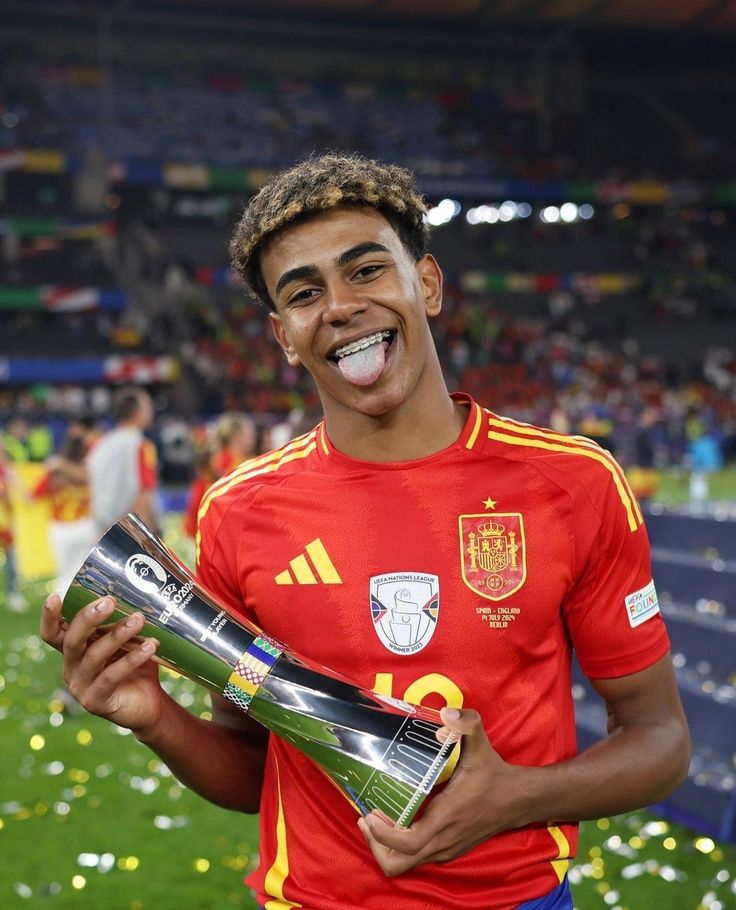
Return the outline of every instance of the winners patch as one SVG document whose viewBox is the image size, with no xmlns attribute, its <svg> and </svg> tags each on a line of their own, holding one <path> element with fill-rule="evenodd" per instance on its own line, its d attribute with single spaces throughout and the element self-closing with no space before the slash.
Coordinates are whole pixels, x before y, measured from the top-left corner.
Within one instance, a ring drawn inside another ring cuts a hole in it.
<svg viewBox="0 0 736 910">
<path fill-rule="evenodd" d="M 643 588 L 625 597 L 625 605 L 628 619 L 631 627 L 634 628 L 649 619 L 656 614 L 660 612 L 660 608 L 654 583 L 653 580 Z"/>
<path fill-rule="evenodd" d="M 439 578 L 435 575 L 411 572 L 398 572 L 370 578 L 370 608 L 376 634 L 384 646 L 395 654 L 410 655 L 422 650 L 430 641 L 436 629 L 439 613 Z"/>
</svg>

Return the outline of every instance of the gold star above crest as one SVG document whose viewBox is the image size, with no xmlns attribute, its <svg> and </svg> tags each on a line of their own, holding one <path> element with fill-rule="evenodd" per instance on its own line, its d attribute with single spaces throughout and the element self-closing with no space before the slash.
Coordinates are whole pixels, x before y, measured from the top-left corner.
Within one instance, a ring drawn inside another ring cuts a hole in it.
<svg viewBox="0 0 736 910">
<path fill-rule="evenodd" d="M 495 509 L 496 505 L 496 501 L 492 499 L 489 497 L 483 503 L 486 509 Z"/>
</svg>

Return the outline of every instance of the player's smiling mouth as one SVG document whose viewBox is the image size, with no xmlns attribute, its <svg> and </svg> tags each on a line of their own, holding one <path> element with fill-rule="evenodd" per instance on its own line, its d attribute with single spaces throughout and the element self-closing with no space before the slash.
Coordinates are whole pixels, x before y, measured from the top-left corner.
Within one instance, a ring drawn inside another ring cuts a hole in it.
<svg viewBox="0 0 736 910">
<path fill-rule="evenodd" d="M 342 346 L 336 348 L 328 355 L 328 359 L 336 363 L 347 356 L 368 348 L 373 345 L 386 341 L 390 346 L 396 334 L 395 330 L 382 330 L 362 337 Z"/>
</svg>

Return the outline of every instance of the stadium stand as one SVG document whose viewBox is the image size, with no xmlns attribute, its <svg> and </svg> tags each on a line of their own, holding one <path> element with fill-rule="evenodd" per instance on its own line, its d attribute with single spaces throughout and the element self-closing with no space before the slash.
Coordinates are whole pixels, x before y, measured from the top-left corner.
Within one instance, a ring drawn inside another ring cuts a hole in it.
<svg viewBox="0 0 736 910">
<path fill-rule="evenodd" d="M 736 516 L 724 509 L 692 515 L 650 509 L 645 517 L 653 548 L 653 572 L 669 630 L 680 692 L 690 725 L 693 744 L 693 755 L 688 780 L 658 809 L 670 817 L 695 826 L 726 841 L 736 841 L 736 652 Z M 574 676 L 579 742 L 584 745 L 597 740 L 606 730 L 606 718 L 599 701 L 591 699 L 591 688 L 576 666 Z"/>
</svg>

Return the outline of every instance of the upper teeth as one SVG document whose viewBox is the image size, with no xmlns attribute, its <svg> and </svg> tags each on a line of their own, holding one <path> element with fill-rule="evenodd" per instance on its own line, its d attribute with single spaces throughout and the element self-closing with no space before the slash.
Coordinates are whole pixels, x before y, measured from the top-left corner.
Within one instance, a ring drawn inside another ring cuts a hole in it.
<svg viewBox="0 0 736 910">
<path fill-rule="evenodd" d="M 383 330 L 357 340 L 336 350 L 333 355 L 338 358 L 342 358 L 389 338 L 391 334 L 388 330 Z"/>
</svg>

